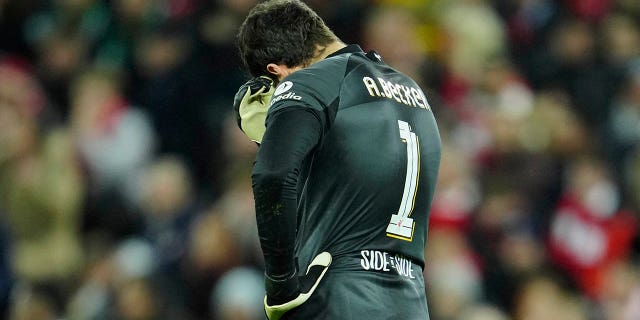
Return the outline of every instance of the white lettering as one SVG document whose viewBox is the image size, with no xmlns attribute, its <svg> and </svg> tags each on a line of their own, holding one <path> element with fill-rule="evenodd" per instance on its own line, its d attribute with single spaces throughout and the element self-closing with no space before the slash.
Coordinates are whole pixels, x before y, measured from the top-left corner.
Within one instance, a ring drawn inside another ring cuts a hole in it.
<svg viewBox="0 0 640 320">
<path fill-rule="evenodd" d="M 397 102 L 401 102 L 398 98 L 396 93 L 395 86 L 394 84 L 385 80 L 381 78 L 379 78 L 380 83 L 384 85 L 387 89 L 388 88 L 390 95 L 386 96 L 389 98 L 392 98 L 396 100 Z"/>
<path fill-rule="evenodd" d="M 397 256 L 396 255 L 394 259 L 395 261 L 395 267 L 398 274 L 402 276 L 408 277 L 412 279 L 416 278 L 415 277 L 413 273 L 413 265 L 410 260 L 407 259 L 403 257 Z"/>
<path fill-rule="evenodd" d="M 384 91 L 384 95 L 388 98 L 393 98 L 393 94 L 391 90 L 387 85 L 386 81 L 384 79 L 380 78 L 378 78 L 378 80 L 380 84 Z"/>
<path fill-rule="evenodd" d="M 400 98 L 400 94 L 395 84 L 391 82 L 385 80 L 381 78 L 378 78 L 379 81 L 384 88 L 388 88 L 388 92 L 387 96 L 388 98 L 392 98 L 398 102 L 402 104 L 402 100 Z"/>
<path fill-rule="evenodd" d="M 362 250 L 361 253 L 362 258 L 361 261 L 361 265 L 365 271 L 370 269 L 369 260 L 368 262 L 369 251 L 365 250 Z"/>
<path fill-rule="evenodd" d="M 370 264 L 371 269 L 376 270 L 377 270 L 378 256 L 376 255 L 376 251 L 372 251 L 371 253 L 371 257 Z"/>
<path fill-rule="evenodd" d="M 364 84 L 368 91 L 371 96 L 381 96 L 381 94 L 377 86 L 375 81 L 372 78 L 368 77 L 364 77 L 363 80 Z"/>
<path fill-rule="evenodd" d="M 377 78 L 377 83 L 372 77 L 363 77 L 362 80 L 365 88 L 371 97 L 381 97 L 395 100 L 397 102 L 412 107 L 418 107 L 424 109 L 430 110 L 430 107 L 424 94 L 419 88 L 396 83 L 386 80 L 380 77 Z"/>
<path fill-rule="evenodd" d="M 400 92 L 396 85 L 390 82 L 388 82 L 388 86 L 392 89 L 394 99 L 398 102 L 401 103 L 403 103 Z"/>
<path fill-rule="evenodd" d="M 272 105 L 279 101 L 284 100 L 300 100 L 303 98 L 300 96 L 296 95 L 296 93 L 294 92 L 288 92 L 288 93 L 281 95 L 277 96 L 271 100 L 270 105 Z"/>
<path fill-rule="evenodd" d="M 388 266 L 388 254 L 389 253 L 385 252 L 376 251 L 376 255 L 378 256 L 378 259 L 381 263 L 378 265 L 376 265 L 376 270 L 389 271 Z"/>
<path fill-rule="evenodd" d="M 373 250 L 362 250 L 360 254 L 361 256 L 360 263 L 364 271 L 365 270 L 369 270 L 389 272 L 395 270 L 398 275 L 412 279 L 415 279 L 413 264 L 411 260 L 400 255 L 390 256 L 388 252 Z"/>
<path fill-rule="evenodd" d="M 419 107 L 423 108 L 427 108 L 425 104 L 422 100 L 423 94 L 422 96 L 421 92 L 414 88 L 411 88 L 411 92 L 415 100 Z"/>
<path fill-rule="evenodd" d="M 416 107 L 416 103 L 414 98 L 412 97 L 411 92 L 411 88 L 408 87 L 403 85 L 402 88 L 402 90 L 404 94 L 404 96 L 407 101 L 407 103 L 405 104 L 412 106 L 412 107 Z"/>
<path fill-rule="evenodd" d="M 405 87 L 399 84 L 396 84 L 395 87 L 396 90 L 395 91 L 397 92 L 400 99 L 402 103 L 410 106 L 410 104 L 405 99 L 403 94 L 402 93 L 402 87 Z"/>
</svg>

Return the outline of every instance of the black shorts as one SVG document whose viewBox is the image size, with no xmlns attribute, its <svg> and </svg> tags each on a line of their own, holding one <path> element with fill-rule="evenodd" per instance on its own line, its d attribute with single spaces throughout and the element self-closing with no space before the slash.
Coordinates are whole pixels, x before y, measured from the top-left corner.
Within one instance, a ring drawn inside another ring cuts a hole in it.
<svg viewBox="0 0 640 320">
<path fill-rule="evenodd" d="M 362 254 L 335 258 L 324 278 L 308 301 L 284 315 L 282 320 L 319 320 L 323 319 L 332 320 L 376 320 L 380 319 L 417 320 L 429 320 L 424 281 L 421 267 L 407 259 L 389 254 L 383 254 L 379 251 L 368 252 L 386 260 L 377 259 L 364 262 Z"/>
</svg>

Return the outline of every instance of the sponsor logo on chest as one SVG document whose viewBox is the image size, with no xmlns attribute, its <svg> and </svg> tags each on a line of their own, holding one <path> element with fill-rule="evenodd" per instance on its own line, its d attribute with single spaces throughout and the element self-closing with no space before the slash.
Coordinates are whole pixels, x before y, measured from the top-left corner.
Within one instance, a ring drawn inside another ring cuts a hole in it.
<svg viewBox="0 0 640 320">
<path fill-rule="evenodd" d="M 298 100 L 298 101 L 302 99 L 302 97 L 298 95 L 294 92 L 289 90 L 293 87 L 293 83 L 290 81 L 286 81 L 282 83 L 275 89 L 274 96 L 271 101 L 270 106 L 279 101 L 286 100 Z"/>
</svg>

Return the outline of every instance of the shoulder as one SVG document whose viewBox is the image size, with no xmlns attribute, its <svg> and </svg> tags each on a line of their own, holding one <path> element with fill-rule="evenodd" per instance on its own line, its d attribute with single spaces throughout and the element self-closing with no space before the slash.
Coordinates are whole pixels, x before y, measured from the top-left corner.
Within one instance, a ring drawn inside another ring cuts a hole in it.
<svg viewBox="0 0 640 320">
<path fill-rule="evenodd" d="M 317 110 L 321 110 L 338 98 L 342 82 L 347 68 L 348 60 L 348 55 L 340 55 L 317 62 L 306 68 L 296 71 L 287 77 L 277 86 L 271 101 L 269 111 L 274 112 L 280 109 L 293 105 L 306 107 L 310 107 Z"/>
<path fill-rule="evenodd" d="M 294 83 L 295 84 L 305 85 L 313 88 L 319 85 L 326 87 L 338 85 L 344 76 L 347 69 L 348 61 L 351 55 L 344 54 L 341 55 L 325 59 L 315 63 L 310 66 L 293 73 L 285 79 Z"/>
</svg>

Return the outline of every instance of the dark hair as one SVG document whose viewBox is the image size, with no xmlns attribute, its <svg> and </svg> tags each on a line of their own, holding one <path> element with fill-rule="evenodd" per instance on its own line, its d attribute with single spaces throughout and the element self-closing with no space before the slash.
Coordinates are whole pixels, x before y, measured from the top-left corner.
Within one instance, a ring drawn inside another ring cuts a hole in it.
<svg viewBox="0 0 640 320">
<path fill-rule="evenodd" d="M 244 65 L 253 76 L 267 75 L 273 78 L 267 71 L 266 66 L 270 63 L 284 64 L 289 67 L 301 65 L 308 65 L 317 52 L 318 48 L 330 44 L 338 39 L 317 14 L 305 4 L 297 0 L 272 0 L 258 4 L 251 10 L 240 28 L 237 38 L 237 45 Z"/>
</svg>

